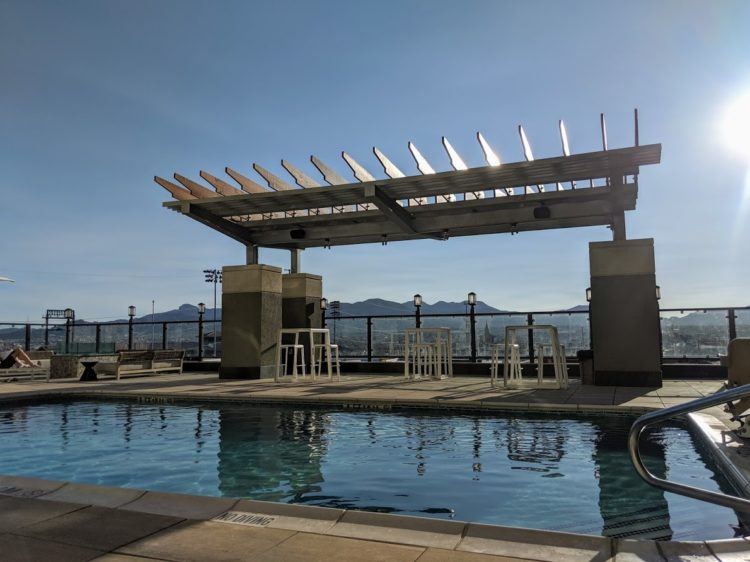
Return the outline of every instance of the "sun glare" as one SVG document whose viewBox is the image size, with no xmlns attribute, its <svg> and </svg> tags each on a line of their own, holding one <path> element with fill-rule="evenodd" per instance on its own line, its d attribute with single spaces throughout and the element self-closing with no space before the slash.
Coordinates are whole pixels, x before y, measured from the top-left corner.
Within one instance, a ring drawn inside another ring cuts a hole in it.
<svg viewBox="0 0 750 562">
<path fill-rule="evenodd" d="M 722 131 L 724 143 L 733 151 L 749 159 L 750 159 L 750 91 L 728 106 L 723 117 L 722 126 Z"/>
</svg>

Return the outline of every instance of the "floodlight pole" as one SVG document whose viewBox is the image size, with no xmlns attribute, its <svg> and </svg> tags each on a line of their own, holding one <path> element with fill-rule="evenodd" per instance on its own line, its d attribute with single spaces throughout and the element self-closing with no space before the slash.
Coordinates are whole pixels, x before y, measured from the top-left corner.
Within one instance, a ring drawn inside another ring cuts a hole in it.
<svg viewBox="0 0 750 562">
<path fill-rule="evenodd" d="M 217 295 L 217 285 L 222 282 L 223 275 L 221 270 L 217 269 L 207 269 L 203 271 L 205 275 L 205 282 L 213 283 L 214 287 L 214 302 L 212 319 L 214 331 L 213 332 L 213 357 L 216 357 L 217 338 L 216 321 Z M 257 247 L 253 246 L 254 250 L 251 252 L 251 246 L 247 246 L 247 257 L 249 260 L 252 256 L 257 260 Z"/>
</svg>

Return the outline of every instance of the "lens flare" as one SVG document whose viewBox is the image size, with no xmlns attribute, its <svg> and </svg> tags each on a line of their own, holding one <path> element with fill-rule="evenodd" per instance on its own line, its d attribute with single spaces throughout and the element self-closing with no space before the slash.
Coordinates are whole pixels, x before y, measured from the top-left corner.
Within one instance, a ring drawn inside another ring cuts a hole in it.
<svg viewBox="0 0 750 562">
<path fill-rule="evenodd" d="M 729 149 L 750 161 L 750 91 L 729 105 L 725 111 L 721 125 L 723 141 Z"/>
</svg>

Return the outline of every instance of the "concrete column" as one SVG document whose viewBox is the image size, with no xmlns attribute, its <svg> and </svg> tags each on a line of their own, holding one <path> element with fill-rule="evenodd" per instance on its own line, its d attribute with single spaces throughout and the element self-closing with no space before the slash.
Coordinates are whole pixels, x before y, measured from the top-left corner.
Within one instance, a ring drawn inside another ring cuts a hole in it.
<svg viewBox="0 0 750 562">
<path fill-rule="evenodd" d="M 282 311 L 282 324 L 284 328 L 322 328 L 322 317 L 320 303 L 322 296 L 322 276 L 305 273 L 291 273 L 282 275 L 282 296 L 283 300 Z M 309 339 L 305 337 L 299 341 L 305 345 L 305 358 L 308 370 L 310 363 Z"/>
<path fill-rule="evenodd" d="M 282 270 L 276 267 L 259 264 L 253 265 L 223 267 L 222 320 L 222 359 L 219 378 L 269 378 L 274 377 L 277 339 L 282 319 Z"/>
<path fill-rule="evenodd" d="M 639 239 L 608 242 L 593 242 L 589 244 L 591 284 L 590 320 L 595 378 L 596 385 L 645 386 L 661 386 L 661 341 L 659 307 L 656 295 L 655 265 L 653 239 Z"/>
</svg>

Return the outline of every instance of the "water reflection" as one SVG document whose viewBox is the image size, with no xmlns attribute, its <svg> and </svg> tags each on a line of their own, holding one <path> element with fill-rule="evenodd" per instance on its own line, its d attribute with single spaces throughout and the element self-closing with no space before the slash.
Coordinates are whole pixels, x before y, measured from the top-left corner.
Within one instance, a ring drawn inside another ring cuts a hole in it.
<svg viewBox="0 0 750 562">
<path fill-rule="evenodd" d="M 639 487 L 637 494 L 628 493 L 628 488 L 632 480 L 631 475 L 634 469 L 628 455 L 622 454 L 624 442 L 628 435 L 611 424 L 594 423 L 597 433 L 594 452 L 594 457 L 599 487 L 599 508 L 604 525 L 601 534 L 613 537 L 629 537 L 636 536 L 641 539 L 657 539 L 668 540 L 672 538 L 673 532 L 670 523 L 669 507 L 663 491 L 645 484 Z M 651 471 L 662 479 L 666 473 L 666 452 L 663 443 L 654 436 L 653 432 L 647 432 L 641 439 L 640 450 Z"/>
<path fill-rule="evenodd" d="M 270 408 L 253 408 L 246 410 L 221 410 L 219 417 L 219 443 L 218 462 L 219 488 L 223 496 L 244 497 L 273 501 L 299 501 L 305 496 L 321 492 L 320 485 L 324 480 L 319 464 L 327 449 L 325 437 L 327 422 L 325 413 L 318 411 L 301 411 L 277 410 Z"/>
</svg>

